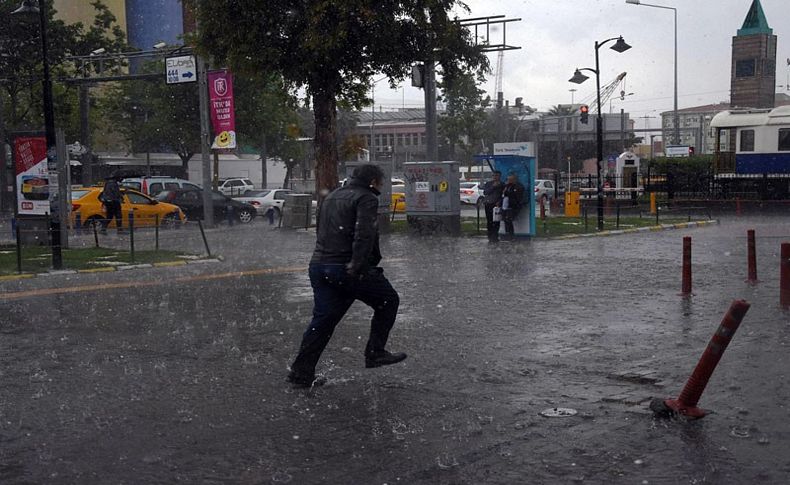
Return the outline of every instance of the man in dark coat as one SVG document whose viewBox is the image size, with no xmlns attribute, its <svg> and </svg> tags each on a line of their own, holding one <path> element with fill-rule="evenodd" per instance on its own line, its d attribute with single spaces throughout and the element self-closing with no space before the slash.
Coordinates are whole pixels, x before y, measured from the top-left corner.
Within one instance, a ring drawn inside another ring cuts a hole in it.
<svg viewBox="0 0 790 485">
<path fill-rule="evenodd" d="M 500 220 L 494 220 L 494 212 L 497 207 L 501 208 L 502 194 L 504 186 L 501 180 L 501 171 L 494 171 L 492 174 L 492 179 L 484 184 L 483 188 L 484 202 L 484 206 L 487 225 L 487 234 L 489 242 L 498 242 L 499 238 Z"/>
<path fill-rule="evenodd" d="M 322 384 L 324 380 L 315 378 L 315 368 L 337 325 L 355 300 L 360 300 L 374 309 L 369 339 L 364 352 L 365 366 L 369 368 L 398 363 L 406 358 L 405 353 L 389 353 L 385 347 L 399 307 L 399 296 L 377 265 L 381 259 L 377 220 L 379 191 L 385 175 L 376 165 L 364 165 L 356 168 L 349 183 L 328 195 L 321 205 L 317 227 L 317 242 L 309 267 L 309 275 L 314 294 L 313 317 L 303 336 L 298 354 L 291 366 L 288 380 L 296 387 L 309 387 Z"/>
<path fill-rule="evenodd" d="M 102 226 L 102 233 L 106 234 L 106 230 L 110 223 L 115 219 L 118 232 L 122 232 L 122 196 L 118 182 L 116 177 L 110 177 L 106 179 L 103 190 L 100 195 L 100 200 L 105 207 L 106 217 Z"/>
<path fill-rule="evenodd" d="M 504 222 L 506 235 L 508 240 L 512 240 L 515 238 L 513 221 L 517 218 L 523 204 L 525 196 L 525 189 L 524 185 L 520 183 L 516 174 L 512 172 L 508 174 L 507 181 L 502 193 L 502 217 Z"/>
</svg>

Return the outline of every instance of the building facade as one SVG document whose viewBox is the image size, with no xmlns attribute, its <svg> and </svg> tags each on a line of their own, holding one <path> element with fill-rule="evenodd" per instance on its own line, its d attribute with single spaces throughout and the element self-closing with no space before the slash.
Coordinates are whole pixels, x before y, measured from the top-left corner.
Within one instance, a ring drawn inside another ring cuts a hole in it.
<svg viewBox="0 0 790 485">
<path fill-rule="evenodd" d="M 775 100 L 777 36 L 773 35 L 773 31 L 768 24 L 759 0 L 754 0 L 742 27 L 732 39 L 731 94 L 730 106 L 734 108 L 773 108 Z"/>
<path fill-rule="evenodd" d="M 155 44 L 162 42 L 172 45 L 181 44 L 183 33 L 191 31 L 194 22 L 185 10 L 180 0 L 103 0 L 103 2 L 116 17 L 118 25 L 126 32 L 128 42 L 132 47 L 147 51 Z M 54 7 L 56 11 L 56 17 L 68 23 L 82 22 L 85 26 L 93 23 L 96 11 L 88 0 L 77 1 L 73 0 L 54 0 Z"/>
</svg>

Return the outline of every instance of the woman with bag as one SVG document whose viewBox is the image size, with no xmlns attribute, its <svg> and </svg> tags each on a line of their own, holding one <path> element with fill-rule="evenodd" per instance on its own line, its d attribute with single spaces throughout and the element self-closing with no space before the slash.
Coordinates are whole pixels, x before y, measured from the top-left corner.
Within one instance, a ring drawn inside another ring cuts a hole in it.
<svg viewBox="0 0 790 485">
<path fill-rule="evenodd" d="M 501 206 L 502 212 L 502 219 L 505 225 L 505 232 L 508 240 L 512 240 L 515 238 L 513 221 L 517 218 L 523 203 L 525 192 L 524 186 L 520 183 L 516 174 L 512 172 L 508 174 L 507 180 L 502 193 L 502 202 Z"/>
</svg>

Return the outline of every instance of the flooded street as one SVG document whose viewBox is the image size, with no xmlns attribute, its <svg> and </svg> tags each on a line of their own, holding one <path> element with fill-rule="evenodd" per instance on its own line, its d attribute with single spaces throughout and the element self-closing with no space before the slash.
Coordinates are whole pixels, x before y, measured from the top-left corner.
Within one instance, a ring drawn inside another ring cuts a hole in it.
<svg viewBox="0 0 790 485">
<path fill-rule="evenodd" d="M 402 365 L 365 370 L 363 354 L 371 312 L 358 302 L 340 324 L 318 367 L 328 384 L 308 391 L 291 389 L 284 379 L 312 310 L 312 296 L 306 271 L 315 233 L 276 231 L 261 223 L 208 233 L 213 250 L 226 260 L 215 264 L 0 282 L 0 355 L 0 482 L 4 484 L 61 483 L 288 483 L 443 484 L 582 483 L 663 484 L 786 483 L 790 482 L 788 384 L 790 313 L 779 309 L 779 248 L 790 237 L 790 224 L 785 218 L 724 218 L 716 226 L 621 236 L 486 245 L 485 238 L 423 239 L 394 235 L 382 238 L 385 272 L 401 295 L 401 308 L 389 345 L 410 355 Z M 699 402 L 714 413 L 697 422 L 655 420 L 647 407 L 650 398 L 677 396 L 733 298 L 753 304 Z M 679 297 L 682 236 L 693 237 L 693 296 Z M 746 229 L 757 230 L 758 286 L 746 284 Z M 555 407 L 576 409 L 574 416 L 546 418 L 540 412 Z"/>
</svg>

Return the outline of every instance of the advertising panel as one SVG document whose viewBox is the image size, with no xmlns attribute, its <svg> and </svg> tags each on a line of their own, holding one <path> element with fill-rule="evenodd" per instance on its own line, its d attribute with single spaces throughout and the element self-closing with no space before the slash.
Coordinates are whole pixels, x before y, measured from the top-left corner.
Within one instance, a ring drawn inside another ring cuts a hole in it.
<svg viewBox="0 0 790 485">
<path fill-rule="evenodd" d="M 49 197 L 50 189 L 48 175 L 46 149 L 46 139 L 42 136 L 22 136 L 14 139 L 13 149 L 15 165 L 17 210 L 19 215 L 44 215 L 50 213 L 50 204 Z"/>
<path fill-rule="evenodd" d="M 237 146 L 235 128 L 235 112 L 232 79 L 232 75 L 228 70 L 209 71 L 208 78 L 211 120 L 215 136 L 212 146 L 213 149 L 235 149 Z"/>
</svg>

